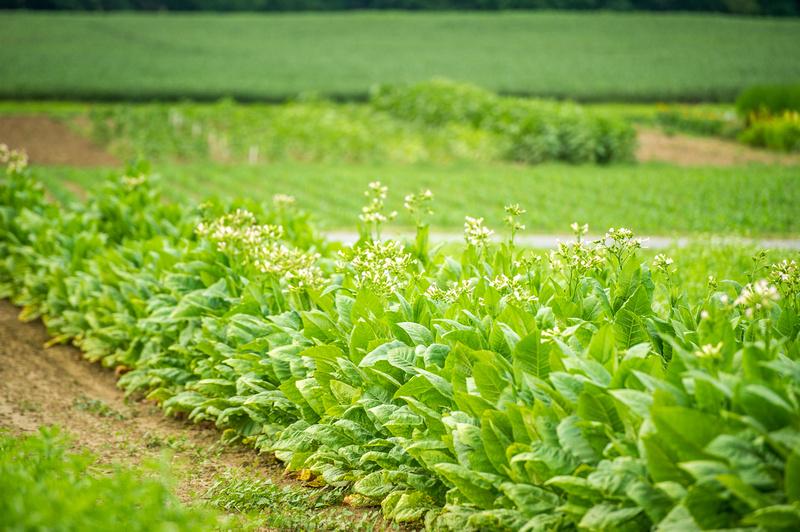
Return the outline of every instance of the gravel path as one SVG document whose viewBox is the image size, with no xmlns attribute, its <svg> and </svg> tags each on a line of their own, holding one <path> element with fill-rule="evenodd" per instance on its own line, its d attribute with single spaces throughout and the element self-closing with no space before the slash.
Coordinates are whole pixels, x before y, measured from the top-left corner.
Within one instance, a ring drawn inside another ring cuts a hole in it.
<svg viewBox="0 0 800 532">
<path fill-rule="evenodd" d="M 645 241 L 643 247 L 653 249 L 663 249 L 673 247 L 685 247 L 693 243 L 700 243 L 708 245 L 736 244 L 747 245 L 770 249 L 781 249 L 800 250 L 800 239 L 756 238 L 728 237 L 682 237 L 644 236 Z M 567 234 L 523 234 L 516 237 L 517 243 L 524 246 L 546 249 L 555 248 L 559 242 L 569 242 L 575 237 Z M 350 245 L 354 244 L 358 239 L 358 233 L 349 231 L 329 231 L 324 233 L 328 239 Z M 431 243 L 454 243 L 463 241 L 463 233 L 449 232 L 432 232 L 430 236 Z M 387 232 L 384 236 L 394 238 L 401 238 L 413 239 L 413 233 L 399 233 Z M 598 236 L 589 235 L 586 240 L 590 241 Z M 499 241 L 502 237 L 495 236 L 495 240 Z"/>
</svg>

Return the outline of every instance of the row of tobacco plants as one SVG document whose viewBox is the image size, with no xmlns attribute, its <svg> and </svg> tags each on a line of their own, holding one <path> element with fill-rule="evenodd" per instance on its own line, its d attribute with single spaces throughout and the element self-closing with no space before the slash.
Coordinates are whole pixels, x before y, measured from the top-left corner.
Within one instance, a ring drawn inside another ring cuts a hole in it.
<svg viewBox="0 0 800 532">
<path fill-rule="evenodd" d="M 381 505 L 386 516 L 399 522 L 421 521 L 435 529 L 609 530 L 754 528 L 796 530 L 800 524 L 800 275 L 794 261 L 754 269 L 747 285 L 710 278 L 706 296 L 690 301 L 673 281 L 676 266 L 665 256 L 644 264 L 638 257 L 639 242 L 626 229 L 611 229 L 599 241 L 586 241 L 586 227 L 575 225 L 576 238 L 543 257 L 513 245 L 521 207 L 508 206 L 509 238 L 497 244 L 481 219 L 466 219 L 464 250 L 450 254 L 428 249 L 426 219 L 432 196 L 424 192 L 405 197 L 419 224 L 416 241 L 380 240 L 386 189 L 371 183 L 361 217 L 361 241 L 344 250 L 321 239 L 289 196 L 277 196 L 271 206 L 209 202 L 198 206 L 163 202 L 148 178 L 133 171 L 77 205 L 62 207 L 48 202 L 18 153 L 0 153 L 7 164 L 0 191 L 0 293 L 22 307 L 22 319 L 42 318 L 56 342 L 73 342 L 89 359 L 120 370 L 122 388 L 159 401 L 167 413 L 216 422 L 226 438 L 241 440 L 275 455 L 300 475 L 351 490 L 350 504 Z"/>
</svg>

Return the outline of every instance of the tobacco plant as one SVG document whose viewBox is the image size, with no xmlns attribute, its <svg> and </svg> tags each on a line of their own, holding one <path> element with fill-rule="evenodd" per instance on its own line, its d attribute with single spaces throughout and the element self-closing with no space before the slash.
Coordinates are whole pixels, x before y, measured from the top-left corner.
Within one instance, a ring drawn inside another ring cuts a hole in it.
<svg viewBox="0 0 800 532">
<path fill-rule="evenodd" d="M 55 342 L 73 342 L 90 359 L 124 369 L 120 387 L 159 401 L 167 413 L 215 422 L 227 439 L 239 439 L 280 458 L 289 471 L 349 491 L 348 503 L 382 506 L 384 515 L 399 522 L 424 522 L 429 528 L 481 530 L 694 530 L 739 528 L 793 530 L 800 526 L 800 275 L 795 260 L 754 268 L 748 284 L 713 280 L 703 297 L 688 299 L 675 279 L 675 265 L 664 255 L 647 264 L 640 259 L 641 242 L 627 229 L 610 229 L 601 239 L 587 240 L 587 227 L 574 223 L 575 239 L 542 256 L 514 245 L 520 205 L 508 206 L 511 238 L 496 244 L 481 219 L 467 218 L 463 249 L 428 249 L 425 218 L 431 197 L 425 191 L 406 197 L 420 233 L 414 242 L 379 239 L 385 188 L 371 184 L 359 242 L 343 250 L 322 240 L 290 197 L 280 196 L 270 205 L 207 203 L 197 206 L 163 202 L 149 178 L 135 169 L 82 204 L 66 208 L 51 204 L 23 164 L 9 165 L 0 192 L 0 293 L 23 307 L 22 318 L 42 316 Z"/>
</svg>

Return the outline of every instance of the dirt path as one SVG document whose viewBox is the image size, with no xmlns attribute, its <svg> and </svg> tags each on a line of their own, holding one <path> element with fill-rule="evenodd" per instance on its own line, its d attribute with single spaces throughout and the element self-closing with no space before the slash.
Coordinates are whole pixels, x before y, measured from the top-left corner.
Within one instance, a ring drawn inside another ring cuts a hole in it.
<svg viewBox="0 0 800 532">
<path fill-rule="evenodd" d="M 58 425 L 73 436 L 76 447 L 89 449 L 104 463 L 140 464 L 144 459 L 157 458 L 166 450 L 172 454 L 172 463 L 178 482 L 178 495 L 187 502 L 205 493 L 215 475 L 233 468 L 252 469 L 280 483 L 281 468 L 275 459 L 240 445 L 223 446 L 219 442 L 220 432 L 212 427 L 200 426 L 164 416 L 160 409 L 151 403 L 124 400 L 122 391 L 117 388 L 113 371 L 85 361 L 78 350 L 68 346 L 42 348 L 48 337 L 41 323 L 22 323 L 17 320 L 18 309 L 3 299 L 0 303 L 0 426 L 16 433 L 32 433 L 43 425 Z"/>
<path fill-rule="evenodd" d="M 64 124 L 49 117 L 41 115 L 33 116 L 0 116 L 0 141 L 15 149 L 24 149 L 28 154 L 30 160 L 33 164 L 83 166 L 117 166 L 121 163 L 113 156 L 87 139 L 75 133 Z"/>
<path fill-rule="evenodd" d="M 709 137 L 701 137 L 678 134 L 669 135 L 659 130 L 640 128 L 638 132 L 638 141 L 637 160 L 642 162 L 655 161 L 671 163 L 681 166 L 731 166 L 750 163 L 777 164 L 800 164 L 800 155 L 782 154 L 753 148 L 727 140 Z"/>
</svg>

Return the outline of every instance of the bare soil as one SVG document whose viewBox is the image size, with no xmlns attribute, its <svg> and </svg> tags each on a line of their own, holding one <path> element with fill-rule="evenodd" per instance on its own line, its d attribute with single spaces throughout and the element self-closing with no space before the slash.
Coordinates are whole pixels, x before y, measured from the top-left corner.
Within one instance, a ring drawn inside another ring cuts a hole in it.
<svg viewBox="0 0 800 532">
<path fill-rule="evenodd" d="M 23 323 L 17 320 L 18 309 L 4 299 L 0 304 L 0 426 L 18 434 L 36 432 L 41 425 L 57 425 L 72 436 L 75 447 L 90 450 L 103 463 L 139 464 L 148 459 L 158 459 L 165 453 L 169 456 L 178 481 L 178 495 L 187 502 L 203 495 L 209 487 L 215 475 L 231 468 L 247 468 L 281 483 L 281 467 L 274 458 L 240 445 L 221 445 L 220 432 L 213 427 L 198 425 L 165 416 L 155 404 L 139 401 L 126 401 L 121 390 L 117 389 L 114 372 L 85 360 L 77 349 L 67 346 L 42 347 L 49 337 L 40 322 Z"/>
<path fill-rule="evenodd" d="M 121 162 L 113 156 L 84 137 L 74 132 L 66 125 L 52 118 L 41 115 L 30 116 L 0 116 L 0 141 L 15 149 L 25 149 L 32 164 L 46 165 L 95 166 L 118 166 Z"/>
<path fill-rule="evenodd" d="M 638 141 L 637 160 L 644 162 L 655 161 L 670 163 L 682 166 L 731 166 L 751 163 L 774 164 L 800 164 L 800 156 L 785 154 L 781 154 L 749 147 L 729 140 L 707 137 L 701 137 L 678 134 L 669 135 L 659 130 L 640 128 L 638 132 Z"/>
</svg>

